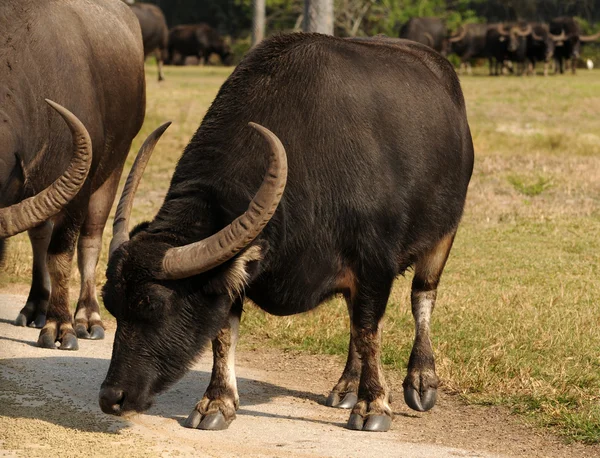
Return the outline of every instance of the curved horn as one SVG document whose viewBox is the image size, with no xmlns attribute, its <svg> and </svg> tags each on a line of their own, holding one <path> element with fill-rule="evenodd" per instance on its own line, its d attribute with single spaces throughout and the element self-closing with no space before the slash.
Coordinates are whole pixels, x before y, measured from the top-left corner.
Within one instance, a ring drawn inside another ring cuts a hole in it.
<svg viewBox="0 0 600 458">
<path fill-rule="evenodd" d="M 449 42 L 453 43 L 461 41 L 466 35 L 467 33 L 467 28 L 463 26 L 459 26 L 461 30 L 459 34 L 455 36 L 451 36 L 448 40 L 449 40 Z"/>
<path fill-rule="evenodd" d="M 532 28 L 531 24 L 527 24 L 526 28 L 524 30 L 517 26 L 516 25 L 513 29 L 516 34 L 523 37 L 530 35 L 532 32 Z"/>
<path fill-rule="evenodd" d="M 505 31 L 503 27 L 504 27 L 503 24 L 497 24 L 496 28 L 498 32 L 499 33 L 503 36 L 509 36 L 510 34 L 510 33 Z"/>
<path fill-rule="evenodd" d="M 430 33 L 426 32 L 425 31 L 424 36 L 427 40 L 429 43 L 429 45 L 427 46 L 433 47 L 434 45 L 434 39 L 432 35 Z"/>
<path fill-rule="evenodd" d="M 158 141 L 166 129 L 170 126 L 171 122 L 167 122 L 160 126 L 149 135 L 139 150 L 133 165 L 128 176 L 117 207 L 113 224 L 113 237 L 110 243 L 109 252 L 109 259 L 117 248 L 123 243 L 129 240 L 129 220 L 136 191 L 152 153 Z"/>
<path fill-rule="evenodd" d="M 167 250 L 162 263 L 163 270 L 160 279 L 177 279 L 186 278 L 209 270 L 229 260 L 256 238 L 273 215 L 279 203 L 286 185 L 287 175 L 287 160 L 285 150 L 277 136 L 267 129 L 255 123 L 248 123 L 264 137 L 269 144 L 271 151 L 270 163 L 261 185 L 257 193 L 250 203 L 246 212 L 220 231 L 203 240 L 188 245 Z"/>
<path fill-rule="evenodd" d="M 558 42 L 566 40 L 567 36 L 563 30 L 560 35 L 555 35 L 551 33 L 549 33 L 550 36 L 553 41 Z"/>
<path fill-rule="evenodd" d="M 598 40 L 600 37 L 600 32 L 596 33 L 597 34 L 586 36 L 581 36 L 579 37 L 580 41 L 585 42 L 590 42 Z"/>
<path fill-rule="evenodd" d="M 543 41 L 546 39 L 543 36 L 537 35 L 535 31 L 532 30 L 531 34 L 533 39 L 537 41 Z"/>
<path fill-rule="evenodd" d="M 66 171 L 48 187 L 39 193 L 16 204 L 0 210 L 0 238 L 6 238 L 29 229 L 38 225 L 60 212 L 75 196 L 84 184 L 90 169 L 92 160 L 92 146 L 88 131 L 78 118 L 67 109 L 48 99 L 44 100 L 61 116 L 69 128 L 73 138 L 73 157 Z"/>
</svg>

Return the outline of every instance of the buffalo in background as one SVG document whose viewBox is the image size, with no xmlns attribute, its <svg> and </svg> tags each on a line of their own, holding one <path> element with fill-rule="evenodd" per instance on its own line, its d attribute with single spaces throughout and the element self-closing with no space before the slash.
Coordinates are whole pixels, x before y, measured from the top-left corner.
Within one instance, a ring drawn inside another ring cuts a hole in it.
<svg viewBox="0 0 600 458">
<path fill-rule="evenodd" d="M 556 64 L 555 72 L 564 73 L 564 60 L 571 60 L 572 73 L 576 74 L 576 64 L 577 60 L 580 56 L 581 48 L 581 44 L 594 41 L 600 39 L 600 32 L 590 36 L 586 36 L 582 35 L 580 26 L 574 18 L 570 17 L 558 17 L 551 21 L 549 27 L 549 32 L 555 36 L 555 53 L 554 53 Z"/>
<path fill-rule="evenodd" d="M 80 0 L 72 3 L 51 0 L 3 0 L 0 4 L 0 52 L 3 68 L 0 74 L 0 175 L 0 246 L 4 239 L 28 230 L 33 250 L 33 271 L 31 287 L 27 301 L 16 320 L 16 325 L 42 327 L 37 344 L 52 349 L 58 341 L 61 349 L 74 350 L 78 348 L 78 338 L 98 339 L 105 336 L 96 295 L 95 271 L 102 244 L 102 233 L 111 208 L 128 151 L 143 122 L 145 107 L 144 53 L 138 21 L 127 5 L 115 0 Z M 75 315 L 75 329 L 69 307 L 69 282 L 76 243 L 81 281 L 81 289 Z M 70 128 L 43 101 L 50 98 L 73 112 L 49 101 Z"/>
<path fill-rule="evenodd" d="M 165 17 L 161 9 L 155 5 L 144 3 L 132 3 L 128 1 L 132 10 L 138 18 L 141 27 L 145 58 L 153 53 L 156 57 L 158 68 L 158 81 L 164 80 L 163 67 L 163 61 L 167 58 L 169 33 Z"/>
<path fill-rule="evenodd" d="M 433 17 L 413 17 L 401 27 L 399 37 L 424 44 L 434 49 L 443 55 L 447 55 L 447 29 L 442 19 Z"/>
<path fill-rule="evenodd" d="M 208 63 L 210 56 L 214 53 L 220 56 L 221 60 L 224 65 L 231 65 L 233 57 L 229 46 L 215 29 L 205 23 L 196 24 L 180 25 L 171 29 L 169 33 L 169 38 L 168 51 L 170 64 L 183 65 L 187 56 L 192 56 L 197 57 L 200 62 Z"/>
<path fill-rule="evenodd" d="M 525 65 L 527 57 L 527 37 L 532 33 L 532 27 L 528 24 L 515 25 L 513 24 L 498 24 L 489 28 L 486 34 L 486 45 L 490 68 L 490 75 L 500 75 L 506 62 L 517 63 L 518 67 L 517 74 L 523 74 L 525 70 Z"/>
<path fill-rule="evenodd" d="M 491 26 L 487 24 L 468 23 L 460 26 L 456 34 L 448 38 L 449 46 L 449 53 L 454 53 L 460 58 L 460 72 L 462 73 L 466 70 L 468 74 L 472 74 L 471 59 L 488 57 L 486 43 L 486 35 Z"/>
</svg>

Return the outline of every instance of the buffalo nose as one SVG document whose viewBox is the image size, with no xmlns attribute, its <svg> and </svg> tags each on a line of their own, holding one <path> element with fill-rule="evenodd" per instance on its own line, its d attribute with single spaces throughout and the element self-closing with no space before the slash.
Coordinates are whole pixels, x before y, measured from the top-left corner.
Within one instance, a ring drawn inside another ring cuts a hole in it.
<svg viewBox="0 0 600 458">
<path fill-rule="evenodd" d="M 101 408 L 103 412 L 108 414 L 117 415 L 121 414 L 122 406 L 124 399 L 124 393 L 121 389 L 114 387 L 103 387 L 100 391 L 99 399 L 99 403 Z"/>
</svg>

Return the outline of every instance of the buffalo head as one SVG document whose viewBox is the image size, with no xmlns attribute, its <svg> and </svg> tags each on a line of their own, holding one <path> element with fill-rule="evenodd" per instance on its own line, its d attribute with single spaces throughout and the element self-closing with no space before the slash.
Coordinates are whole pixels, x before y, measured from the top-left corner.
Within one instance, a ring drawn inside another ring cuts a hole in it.
<svg viewBox="0 0 600 458">
<path fill-rule="evenodd" d="M 189 366 L 225 323 L 234 300 L 239 297 L 245 285 L 258 274 L 260 262 L 267 246 L 256 238 L 273 215 L 282 196 L 287 176 L 287 162 L 284 149 L 278 138 L 264 127 L 250 123 L 270 144 L 271 153 L 269 166 L 259 190 L 250 203 L 247 211 L 224 228 L 201 240 L 187 241 L 178 227 L 164 226 L 158 221 L 142 224 L 128 234 L 128 222 L 136 189 L 153 147 L 169 124 L 162 125 L 144 143 L 127 180 L 115 217 L 106 282 L 103 291 L 105 307 L 118 319 L 111 363 L 100 393 L 100 406 L 104 412 L 118 415 L 128 411 L 143 411 L 151 405 L 153 396 L 182 377 Z M 183 227 L 194 224 L 190 215 L 181 215 L 177 222 Z"/>
</svg>

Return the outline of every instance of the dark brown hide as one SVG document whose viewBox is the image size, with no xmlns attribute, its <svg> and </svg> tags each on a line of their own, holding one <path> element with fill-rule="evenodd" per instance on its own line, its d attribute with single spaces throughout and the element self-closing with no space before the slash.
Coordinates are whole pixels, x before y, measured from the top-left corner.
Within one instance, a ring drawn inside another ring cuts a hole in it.
<svg viewBox="0 0 600 458">
<path fill-rule="evenodd" d="M 34 249 L 33 281 L 27 304 L 17 319 L 17 324 L 26 325 L 33 321 L 38 326 L 49 320 L 40 337 L 40 345 L 54 347 L 55 340 L 62 341 L 62 348 L 73 349 L 77 346 L 68 305 L 68 283 L 75 245 L 78 240 L 82 286 L 76 317 L 82 336 L 90 337 L 91 325 L 99 326 L 91 337 L 100 337 L 102 332 L 95 292 L 95 268 L 101 245 L 101 237 L 128 150 L 143 121 L 145 106 L 145 90 L 142 41 L 138 22 L 126 4 L 116 0 L 3 0 L 0 4 L 0 134 L 0 206 L 5 207 L 37 194 L 62 174 L 71 161 L 73 140 L 62 119 L 44 102 L 45 98 L 53 100 L 73 112 L 88 130 L 93 144 L 93 158 L 89 175 L 80 192 L 60 213 L 45 225 L 30 230 Z"/>
<path fill-rule="evenodd" d="M 162 81 L 164 77 L 162 70 L 163 63 L 167 56 L 168 35 L 169 33 L 165 17 L 161 9 L 155 5 L 137 2 L 130 6 L 138 19 L 141 27 L 145 58 L 154 53 L 156 58 L 158 67 L 158 80 Z"/>
</svg>

